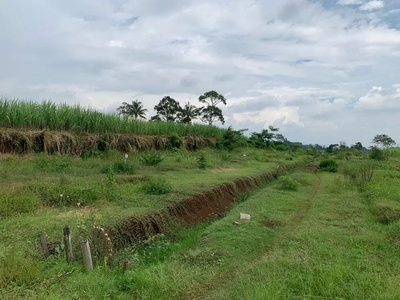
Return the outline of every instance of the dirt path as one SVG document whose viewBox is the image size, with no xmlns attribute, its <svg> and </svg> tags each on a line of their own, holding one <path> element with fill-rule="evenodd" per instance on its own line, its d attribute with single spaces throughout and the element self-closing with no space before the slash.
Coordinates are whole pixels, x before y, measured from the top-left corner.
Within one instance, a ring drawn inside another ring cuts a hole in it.
<svg viewBox="0 0 400 300">
<path fill-rule="evenodd" d="M 273 258 L 274 255 L 278 253 L 280 248 L 285 242 L 288 236 L 296 230 L 307 216 L 312 207 L 315 200 L 321 191 L 322 185 L 321 177 L 317 174 L 316 177 L 312 192 L 309 198 L 299 204 L 296 211 L 293 216 L 283 228 L 274 238 L 273 245 L 258 257 L 249 262 L 246 262 L 240 270 L 229 268 L 222 274 L 217 274 L 210 280 L 201 284 L 185 294 L 182 299 L 190 299 L 194 300 L 201 299 L 213 299 L 207 295 L 212 290 L 216 288 L 219 289 L 237 276 L 243 276 L 258 264 L 266 260 Z"/>
</svg>

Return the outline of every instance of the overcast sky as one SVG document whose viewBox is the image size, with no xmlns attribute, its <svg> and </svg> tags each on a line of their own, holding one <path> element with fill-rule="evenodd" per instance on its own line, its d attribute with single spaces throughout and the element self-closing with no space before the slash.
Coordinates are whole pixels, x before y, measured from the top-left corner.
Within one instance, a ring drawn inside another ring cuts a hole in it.
<svg viewBox="0 0 400 300">
<path fill-rule="evenodd" d="M 252 131 L 258 131 L 271 125 L 278 127 L 289 140 L 328 145 L 342 141 L 352 144 L 359 141 L 368 146 L 374 135 L 385 133 L 400 143 L 400 30 L 400 0 L 394 0 L 219 0 L 34 0 L 6 0 L 0 2 L 0 95 L 38 101 L 49 98 L 56 102 L 79 103 L 105 111 L 115 110 L 121 102 L 140 99 L 153 115 L 153 106 L 164 96 L 169 95 L 183 104 L 188 101 L 197 104 L 199 95 L 213 89 L 226 96 L 229 105 L 222 108 L 227 120 L 225 126 L 233 125 L 236 129 L 248 128 Z"/>
</svg>

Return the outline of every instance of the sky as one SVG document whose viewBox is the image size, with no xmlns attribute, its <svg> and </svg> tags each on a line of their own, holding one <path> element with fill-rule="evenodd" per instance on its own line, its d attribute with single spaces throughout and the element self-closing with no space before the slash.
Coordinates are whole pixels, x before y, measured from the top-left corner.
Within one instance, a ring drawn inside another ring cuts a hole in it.
<svg viewBox="0 0 400 300">
<path fill-rule="evenodd" d="M 15 0 L 0 2 L 0 97 L 27 99 L 39 102 L 45 99 L 70 104 L 78 103 L 106 112 L 113 112 L 124 101 L 141 100 L 149 111 L 149 116 L 154 115 L 153 107 L 165 96 L 169 95 L 183 104 L 187 102 L 200 106 L 198 96 L 210 90 L 215 90 L 226 97 L 227 105 L 221 107 L 226 119 L 225 127 L 232 125 L 236 129 L 247 129 L 258 132 L 270 125 L 277 127 L 290 141 L 326 145 L 343 141 L 350 145 L 359 141 L 368 146 L 375 134 L 387 134 L 400 143 L 400 77 L 400 0 L 394 0 L 201 0 Z"/>
</svg>

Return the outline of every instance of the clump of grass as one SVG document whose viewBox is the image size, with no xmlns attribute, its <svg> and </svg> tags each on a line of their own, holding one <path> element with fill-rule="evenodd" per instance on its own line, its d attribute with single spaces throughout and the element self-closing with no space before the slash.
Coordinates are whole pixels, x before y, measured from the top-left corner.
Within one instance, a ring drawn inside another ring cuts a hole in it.
<svg viewBox="0 0 400 300">
<path fill-rule="evenodd" d="M 24 194 L 18 192 L 10 195 L 5 194 L 0 197 L 0 216 L 7 217 L 17 214 L 21 213 L 25 213 L 34 212 L 38 206 L 39 202 L 38 196 L 34 194 L 30 195 Z"/>
<path fill-rule="evenodd" d="M 207 167 L 207 159 L 205 153 L 201 152 L 197 158 L 197 164 L 198 168 L 202 169 L 206 169 Z"/>
<path fill-rule="evenodd" d="M 56 156 L 52 157 L 43 154 L 35 156 L 34 161 L 35 167 L 42 170 L 46 170 L 59 173 L 67 170 L 71 167 L 71 163 L 66 157 L 58 156 Z"/>
<path fill-rule="evenodd" d="M 149 166 L 155 166 L 161 163 L 164 159 L 164 157 L 159 152 L 153 151 L 154 152 L 149 152 L 144 154 L 139 157 L 139 159 L 144 165 Z"/>
<path fill-rule="evenodd" d="M 40 267 L 36 261 L 36 260 L 26 255 L 19 252 L 14 249 L 9 249 L 3 253 L 0 257 L 0 287 L 5 288 L 11 285 L 18 286 L 27 286 L 31 285 L 38 276 L 40 271 Z"/>
<path fill-rule="evenodd" d="M 336 161 L 332 159 L 324 159 L 319 163 L 319 167 L 318 167 L 321 171 L 334 173 L 337 172 L 338 168 L 338 165 Z"/>
<path fill-rule="evenodd" d="M 400 219 L 400 210 L 396 208 L 394 208 L 387 206 L 381 206 L 383 207 L 379 207 L 372 209 L 372 213 L 378 222 L 384 224 L 388 224 L 399 221 Z"/>
<path fill-rule="evenodd" d="M 299 187 L 299 183 L 295 180 L 292 178 L 288 176 L 280 176 L 279 179 L 280 189 L 288 191 L 297 191 Z"/>
<path fill-rule="evenodd" d="M 100 173 L 107 174 L 111 171 L 110 170 L 114 173 L 121 174 L 134 174 L 135 172 L 134 166 L 128 163 L 120 162 L 114 162 L 111 166 L 107 166 L 102 169 Z"/>
<path fill-rule="evenodd" d="M 143 183 L 142 186 L 142 191 L 147 194 L 154 195 L 158 195 L 170 193 L 172 189 L 172 185 L 170 183 L 163 179 L 157 179 L 155 180 L 151 180 Z"/>
<path fill-rule="evenodd" d="M 41 202 L 46 206 L 54 206 L 58 207 L 63 206 L 77 205 L 78 206 L 84 206 L 94 202 L 100 198 L 99 190 L 94 188 L 85 189 L 80 187 L 75 186 L 55 185 L 48 185 L 50 184 L 40 185 L 41 184 L 34 186 L 33 185 L 32 190 L 36 192 Z"/>
</svg>

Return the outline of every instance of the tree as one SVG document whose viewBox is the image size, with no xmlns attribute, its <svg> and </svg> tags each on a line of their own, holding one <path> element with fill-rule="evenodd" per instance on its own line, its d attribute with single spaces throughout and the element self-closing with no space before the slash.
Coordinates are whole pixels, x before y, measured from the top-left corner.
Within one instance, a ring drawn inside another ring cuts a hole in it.
<svg viewBox="0 0 400 300">
<path fill-rule="evenodd" d="M 334 150 L 338 149 L 339 145 L 340 144 L 331 144 L 326 148 L 326 152 L 328 153 L 332 153 Z"/>
<path fill-rule="evenodd" d="M 351 146 L 351 148 L 356 149 L 361 151 L 364 147 L 363 146 L 361 142 L 356 142 L 355 144 Z"/>
<path fill-rule="evenodd" d="M 175 122 L 177 119 L 177 114 L 180 112 L 181 108 L 179 102 L 169 96 L 165 96 L 154 108 L 157 114 L 150 119 L 153 121 L 170 121 Z"/>
<path fill-rule="evenodd" d="M 181 123 L 191 123 L 193 119 L 196 119 L 200 114 L 203 108 L 197 108 L 196 106 L 192 105 L 188 102 L 187 102 L 183 108 L 181 108 L 177 115 L 178 118 Z"/>
<path fill-rule="evenodd" d="M 128 102 L 123 102 L 121 106 L 117 109 L 119 112 L 119 114 L 124 116 L 128 118 L 133 117 L 135 120 L 139 118 L 142 119 L 146 119 L 146 115 L 147 109 L 144 108 L 142 102 L 137 100 L 133 100 L 135 101 L 132 101 L 132 104 L 126 103 Z"/>
<path fill-rule="evenodd" d="M 212 125 L 214 122 L 219 121 L 223 124 L 225 123 L 224 117 L 223 117 L 221 109 L 215 106 L 207 106 L 206 108 L 202 109 L 201 116 L 201 120 L 204 122 L 210 124 L 208 125 Z"/>
<path fill-rule="evenodd" d="M 394 140 L 385 134 L 379 134 L 381 135 L 377 135 L 373 138 L 372 143 L 373 143 L 378 146 L 380 146 L 386 148 L 390 147 L 395 145 L 396 143 Z"/>
<path fill-rule="evenodd" d="M 207 92 L 200 96 L 199 97 L 199 101 L 202 103 L 207 104 L 207 105 L 202 111 L 201 117 L 202 121 L 207 123 L 211 125 L 216 121 L 220 121 L 223 125 L 225 122 L 224 117 L 223 117 L 221 109 L 216 106 L 221 103 L 225 105 L 226 105 L 226 100 L 224 96 L 220 94 L 213 90 Z"/>
</svg>

